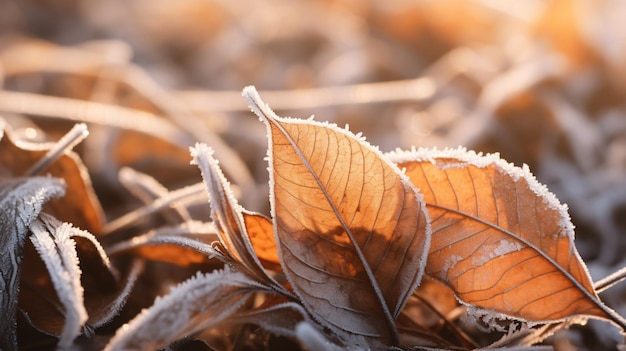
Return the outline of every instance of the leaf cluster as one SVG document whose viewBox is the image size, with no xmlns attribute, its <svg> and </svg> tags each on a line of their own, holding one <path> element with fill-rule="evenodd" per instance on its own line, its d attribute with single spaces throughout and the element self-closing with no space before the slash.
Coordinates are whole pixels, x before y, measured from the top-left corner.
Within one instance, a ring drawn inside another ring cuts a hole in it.
<svg viewBox="0 0 626 351">
<path fill-rule="evenodd" d="M 328 123 L 279 117 L 261 100 L 253 86 L 242 92 L 250 107 L 267 127 L 271 217 L 241 207 L 210 146 L 199 142 L 191 150 L 192 162 L 199 168 L 203 181 L 171 192 L 150 176 L 123 167 L 118 179 L 145 205 L 107 222 L 84 163 L 71 149 L 87 135 L 87 127 L 80 123 L 56 143 L 34 142 L 20 136 L 5 123 L 0 141 L 2 250 L 0 303 L 6 318 L 0 324 L 2 350 L 35 348 L 41 343 L 62 348 L 101 343 L 106 350 L 184 348 L 199 339 L 205 349 L 243 349 L 252 342 L 258 348 L 289 345 L 307 349 L 376 349 L 430 347 L 450 349 L 535 345 L 559 330 L 594 318 L 610 322 L 622 331 L 626 329 L 625 320 L 602 302 L 597 293 L 623 278 L 622 272 L 594 284 L 574 245 L 574 231 L 566 208 L 525 167 L 515 167 L 494 154 L 484 155 L 461 149 L 416 149 L 383 154 L 361 136 Z M 165 223 L 137 235 L 141 220 L 159 211 Z M 210 220 L 196 220 L 190 203 L 210 211 Z M 171 291 L 165 292 L 153 288 L 161 279 L 171 279 Z M 156 296 L 152 306 L 144 302 Z"/>
</svg>

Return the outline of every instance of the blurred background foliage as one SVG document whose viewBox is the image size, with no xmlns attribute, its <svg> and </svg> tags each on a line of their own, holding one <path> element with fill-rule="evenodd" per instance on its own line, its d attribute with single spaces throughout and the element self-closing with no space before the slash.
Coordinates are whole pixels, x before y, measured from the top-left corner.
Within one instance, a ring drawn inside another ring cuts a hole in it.
<svg viewBox="0 0 626 351">
<path fill-rule="evenodd" d="M 338 0 L 311 1 L 143 0 L 0 0 L 0 113 L 16 130 L 35 132 L 31 137 L 55 139 L 78 120 L 89 122 L 92 136 L 78 148 L 91 173 L 109 219 L 124 212 L 130 206 L 117 181 L 117 171 L 127 165 L 153 176 L 171 189 L 199 181 L 197 169 L 190 167 L 187 147 L 199 140 L 213 146 L 230 180 L 238 187 L 240 200 L 248 208 L 268 213 L 265 128 L 247 109 L 239 93 L 245 85 L 254 85 L 279 115 L 305 118 L 312 114 L 362 133 L 383 151 L 413 147 L 455 147 L 460 145 L 483 152 L 496 152 L 515 165 L 528 164 L 538 179 L 568 205 L 577 231 L 577 246 L 596 280 L 626 265 L 626 89 L 626 3 L 619 0 L 498 0 L 376 1 Z M 604 293 L 602 298 L 626 316 L 626 287 L 619 285 Z"/>
</svg>

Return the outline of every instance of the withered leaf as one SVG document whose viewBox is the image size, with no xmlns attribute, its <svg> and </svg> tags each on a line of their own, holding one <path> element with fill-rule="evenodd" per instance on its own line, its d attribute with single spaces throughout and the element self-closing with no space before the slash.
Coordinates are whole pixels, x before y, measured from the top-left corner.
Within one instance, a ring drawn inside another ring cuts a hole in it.
<svg viewBox="0 0 626 351">
<path fill-rule="evenodd" d="M 26 238 L 31 224 L 38 216 L 45 202 L 54 197 L 63 196 L 65 189 L 64 184 L 58 179 L 47 177 L 33 177 L 29 178 L 0 178 L 0 225 L 0 309 L 3 315 L 0 322 L 0 350 L 17 350 L 16 327 L 16 312 L 17 308 L 22 257 Z"/>
<path fill-rule="evenodd" d="M 247 301 L 246 297 L 263 286 L 249 279 L 241 273 L 228 270 L 221 270 L 206 274 L 198 274 L 194 277 L 178 285 L 166 296 L 157 298 L 153 306 L 145 310 L 117 332 L 105 349 L 109 351 L 120 350 L 155 350 L 166 346 L 175 341 L 197 332 L 217 325 L 234 314 Z"/>
<path fill-rule="evenodd" d="M 50 300 L 45 292 L 38 286 L 25 284 L 31 290 L 36 289 L 35 293 L 41 299 L 54 302 L 49 311 L 41 310 L 34 311 L 27 316 L 36 325 L 43 325 L 42 329 L 59 335 L 58 347 L 63 348 L 69 347 L 77 336 L 81 334 L 81 328 L 87 320 L 87 312 L 84 305 L 83 288 L 80 280 L 81 274 L 75 242 L 70 238 L 72 230 L 71 225 L 59 221 L 48 215 L 41 216 L 30 225 L 32 234 L 30 238 L 33 245 L 46 267 L 49 278 L 56 293 L 56 298 Z M 22 309 L 32 301 L 25 301 L 19 305 Z M 60 319 L 53 317 L 61 313 Z M 36 280 L 35 285 L 42 280 Z M 24 300 L 21 296 L 19 300 Z M 36 297 L 33 301 L 37 301 Z"/>
<path fill-rule="evenodd" d="M 253 87 L 244 88 L 244 95 L 253 111 L 266 123 L 270 140 L 269 163 L 272 213 L 283 269 L 294 289 L 314 318 L 344 337 L 361 336 L 372 347 L 397 344 L 398 337 L 394 320 L 420 281 L 425 265 L 430 233 L 428 219 L 422 199 L 408 179 L 376 149 L 357 136 L 331 125 L 307 120 L 287 119 L 276 116 L 261 100 Z"/>
<path fill-rule="evenodd" d="M 60 221 L 49 215 L 42 213 L 30 227 L 32 234 L 30 238 L 32 245 L 27 245 L 23 265 L 24 271 L 21 278 L 22 289 L 19 299 L 19 307 L 31 325 L 43 333 L 60 336 L 59 346 L 68 346 L 84 327 L 99 327 L 110 321 L 121 309 L 135 281 L 141 267 L 134 265 L 120 278 L 117 272 L 111 265 L 103 249 L 93 235 Z"/>
<path fill-rule="evenodd" d="M 594 290 L 589 274 L 574 245 L 574 234 L 566 206 L 559 203 L 555 196 L 536 180 L 527 167 L 518 168 L 500 159 L 497 154 L 483 156 L 463 149 L 438 151 L 421 149 L 416 151 L 394 153 L 387 155 L 402 168 L 424 195 L 428 210 L 432 220 L 432 239 L 426 273 L 451 285 L 459 298 L 466 303 L 524 320 L 536 322 L 554 321 L 582 315 L 612 320 L 623 327 L 620 317 L 602 303 Z"/>
<path fill-rule="evenodd" d="M 71 223 L 76 226 L 97 235 L 101 230 L 104 218 L 102 209 L 93 189 L 87 170 L 76 153 L 70 151 L 65 153 L 54 162 L 40 172 L 42 174 L 48 174 L 63 179 L 67 185 L 66 195 L 61 198 L 52 200 L 48 204 L 50 213 L 62 221 Z M 5 176 L 22 176 L 35 164 L 39 161 L 54 144 L 46 143 L 33 143 L 21 140 L 16 140 L 12 135 L 11 129 L 0 118 L 0 128 L 4 130 L 6 136 L 0 139 L 0 168 L 5 172 Z"/>
<path fill-rule="evenodd" d="M 193 163 L 198 165 L 207 188 L 211 205 L 211 214 L 217 230 L 220 241 L 226 250 L 225 254 L 231 255 L 239 269 L 257 280 L 265 282 L 274 287 L 281 289 L 279 284 L 274 281 L 267 273 L 263 267 L 248 234 L 247 224 L 255 231 L 255 237 L 264 235 L 258 231 L 267 231 L 268 225 L 260 216 L 244 210 L 238 203 L 231 191 L 230 185 L 224 176 L 217 162 L 212 155 L 213 151 L 206 144 L 197 144 L 191 151 L 193 159 Z M 263 256 L 271 256 L 275 254 L 271 252 L 273 238 L 265 246 L 257 245 Z M 269 239 L 269 235 L 264 236 Z"/>
<path fill-rule="evenodd" d="M 273 229 L 272 221 L 266 217 L 262 215 L 244 210 L 242 212 L 245 226 L 251 243 L 257 256 L 264 267 L 275 271 L 282 271 Z"/>
</svg>

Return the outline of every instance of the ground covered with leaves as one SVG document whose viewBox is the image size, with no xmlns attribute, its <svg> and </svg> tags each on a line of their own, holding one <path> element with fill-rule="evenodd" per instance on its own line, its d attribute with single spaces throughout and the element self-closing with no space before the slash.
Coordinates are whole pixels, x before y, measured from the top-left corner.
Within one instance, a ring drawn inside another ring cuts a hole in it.
<svg viewBox="0 0 626 351">
<path fill-rule="evenodd" d="M 593 350 L 624 348 L 626 283 L 613 284 L 623 278 L 626 226 L 626 33 L 621 22 L 626 8 L 619 0 L 486 1 L 268 1 L 261 5 L 253 1 L 76 1 L 0 0 L 0 307 L 0 350 L 149 350 L 420 349 Z"/>
</svg>

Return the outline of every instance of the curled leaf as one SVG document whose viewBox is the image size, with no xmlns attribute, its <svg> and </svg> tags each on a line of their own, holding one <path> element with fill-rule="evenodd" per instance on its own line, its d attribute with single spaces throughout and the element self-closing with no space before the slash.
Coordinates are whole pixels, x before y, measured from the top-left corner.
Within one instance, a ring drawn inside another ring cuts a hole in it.
<svg viewBox="0 0 626 351">
<path fill-rule="evenodd" d="M 421 280 L 425 265 L 430 236 L 428 219 L 422 199 L 413 185 L 376 149 L 357 136 L 331 125 L 307 120 L 287 119 L 276 116 L 260 99 L 253 87 L 244 89 L 244 95 L 253 111 L 266 123 L 270 140 L 269 156 L 272 215 L 283 269 L 296 292 L 315 319 L 346 338 L 356 335 L 364 338 L 371 347 L 397 344 L 398 338 L 394 320 Z"/>
<path fill-rule="evenodd" d="M 87 312 L 84 305 L 83 290 L 80 279 L 82 273 L 79 266 L 75 243 L 70 237 L 73 228 L 67 223 L 62 224 L 50 216 L 46 216 L 33 222 L 30 227 L 33 235 L 29 238 L 45 265 L 56 294 L 56 299 L 49 298 L 52 302 L 58 299 L 59 304 L 53 303 L 50 309 L 55 309 L 62 314 L 60 326 L 56 327 L 56 321 L 53 317 L 54 313 L 44 314 L 38 311 L 29 315 L 30 320 L 36 324 L 43 325 L 44 329 L 60 334 L 58 346 L 62 348 L 69 347 L 77 336 L 81 334 L 81 328 L 87 319 Z M 39 290 L 34 294 L 42 294 L 42 299 L 50 300 Z M 28 287 L 34 289 L 37 285 Z M 34 319 L 40 317 L 40 322 Z M 37 284 L 42 280 L 33 282 Z"/>
<path fill-rule="evenodd" d="M 258 280 L 263 281 L 279 289 L 280 285 L 269 276 L 262 265 L 248 234 L 248 224 L 255 233 L 261 240 L 270 239 L 266 232 L 271 228 L 262 216 L 248 212 L 240 206 L 231 191 L 230 185 L 224 176 L 217 162 L 212 155 L 213 151 L 206 144 L 197 144 L 191 151 L 193 159 L 192 163 L 197 164 L 200 169 L 209 194 L 212 209 L 211 214 L 217 230 L 220 241 L 225 248 L 227 254 L 231 255 L 239 269 Z M 274 259 L 273 240 L 261 245 L 257 239 L 257 245 L 263 256 Z"/>
<path fill-rule="evenodd" d="M 611 320 L 623 327 L 622 319 L 600 301 L 594 289 L 587 270 L 574 245 L 574 234 L 566 206 L 559 203 L 555 196 L 536 180 L 527 167 L 518 168 L 500 159 L 497 154 L 484 156 L 462 149 L 441 151 L 420 149 L 416 151 L 389 154 L 390 158 L 406 171 L 411 180 L 423 192 L 432 223 L 432 239 L 427 269 L 428 274 L 446 282 L 463 302 L 525 320 L 536 322 L 554 321 L 582 315 Z"/>
</svg>

